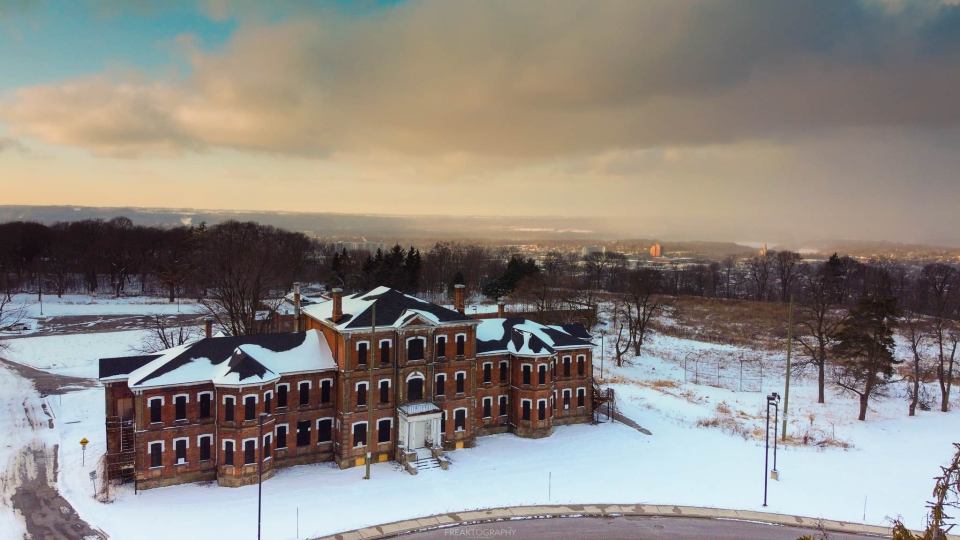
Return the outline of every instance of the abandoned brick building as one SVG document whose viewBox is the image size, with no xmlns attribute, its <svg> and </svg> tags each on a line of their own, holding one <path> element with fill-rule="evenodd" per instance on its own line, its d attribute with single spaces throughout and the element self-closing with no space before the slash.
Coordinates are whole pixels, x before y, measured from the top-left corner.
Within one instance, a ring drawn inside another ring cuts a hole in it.
<svg viewBox="0 0 960 540">
<path fill-rule="evenodd" d="M 522 318 L 501 317 L 478 320 L 464 315 L 463 287 L 458 286 L 453 310 L 383 287 L 345 297 L 336 289 L 331 299 L 297 308 L 297 332 L 234 337 L 211 337 L 209 327 L 206 338 L 150 355 L 100 359 L 100 378 L 105 387 L 108 473 L 112 479 L 134 480 L 143 488 L 211 479 L 229 487 L 257 482 L 259 464 L 266 479 L 279 467 L 334 460 L 341 468 L 363 465 L 367 461 L 398 461 L 414 474 L 422 468 L 447 467 L 445 452 L 474 445 L 477 436 L 510 431 L 522 437 L 548 437 L 556 425 L 589 421 L 592 416 L 592 346 L 588 332 L 580 325 L 544 325 Z"/>
</svg>

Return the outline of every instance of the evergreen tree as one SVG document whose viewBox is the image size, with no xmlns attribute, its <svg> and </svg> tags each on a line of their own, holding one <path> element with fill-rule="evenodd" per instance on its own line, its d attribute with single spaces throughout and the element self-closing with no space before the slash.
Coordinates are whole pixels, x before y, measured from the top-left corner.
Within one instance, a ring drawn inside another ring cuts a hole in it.
<svg viewBox="0 0 960 540">
<path fill-rule="evenodd" d="M 833 348 L 836 359 L 835 383 L 841 390 L 857 395 L 860 401 L 859 420 L 865 420 L 869 399 L 873 396 L 881 394 L 887 384 L 891 382 L 895 366 L 901 362 L 895 359 L 893 333 L 898 313 L 896 299 L 889 297 L 868 296 L 861 299 L 857 305 L 852 309 L 837 333 L 837 345 Z"/>
</svg>

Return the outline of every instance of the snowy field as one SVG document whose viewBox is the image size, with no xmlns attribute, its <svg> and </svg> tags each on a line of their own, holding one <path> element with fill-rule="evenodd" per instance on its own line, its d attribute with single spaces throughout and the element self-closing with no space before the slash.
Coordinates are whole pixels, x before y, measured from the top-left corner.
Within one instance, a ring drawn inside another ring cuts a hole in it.
<svg viewBox="0 0 960 540">
<path fill-rule="evenodd" d="M 305 538 L 427 514 L 518 504 L 567 503 L 633 503 L 678 504 L 761 510 L 763 481 L 763 425 L 764 395 L 783 390 L 783 355 L 653 335 L 640 358 L 621 368 L 612 368 L 612 346 L 606 344 L 605 376 L 617 393 L 619 410 L 653 433 L 649 436 L 618 423 L 559 427 L 550 438 L 529 441 L 509 434 L 480 438 L 475 448 L 450 452 L 450 470 L 430 470 L 413 477 L 391 464 L 373 465 L 373 480 L 364 481 L 362 468 L 342 471 L 327 463 L 283 469 L 263 485 L 265 539 Z M 816 404 L 815 382 L 805 379 L 792 382 L 790 409 L 791 444 L 778 450 L 779 481 L 770 481 L 769 511 L 884 525 L 899 515 L 911 526 L 921 527 L 933 480 L 960 435 L 960 414 L 923 411 L 909 419 L 905 399 L 895 394 L 872 404 L 866 422 L 856 422 L 856 400 L 829 392 L 826 406 Z M 56 428 L 40 435 L 24 433 L 22 408 L 39 409 L 39 396 L 22 380 L 0 367 L 3 405 L 13 412 L 0 421 L 0 429 L 14 433 L 0 450 L 3 464 L 32 436 L 60 443 L 59 489 L 85 520 L 117 539 L 252 535 L 256 525 L 257 487 L 223 488 L 214 485 L 184 485 L 133 493 L 132 485 L 115 489 L 112 504 L 95 502 L 88 474 L 104 449 L 103 389 L 93 388 L 46 400 L 57 418 Z M 123 355 L 142 338 L 136 331 L 13 339 L 6 358 L 64 374 L 94 376 L 98 357 Z M 89 438 L 86 467 L 81 466 L 80 438 Z M 713 358 L 726 359 L 719 375 L 709 367 Z M 157 522 L 158 516 L 164 525 L 144 531 L 141 524 Z M 764 364 L 763 380 L 758 379 L 757 361 Z M 745 375 L 740 379 L 739 359 L 745 359 Z M 367 510 L 369 501 L 376 501 L 376 512 Z"/>
<path fill-rule="evenodd" d="M 12 299 L 11 306 L 26 306 L 28 316 L 34 318 L 42 317 L 57 316 L 133 315 L 171 315 L 181 313 L 200 313 L 203 307 L 192 300 L 179 300 L 170 304 L 167 298 L 134 296 L 116 298 L 111 294 L 96 295 L 68 294 L 60 298 L 53 294 L 43 294 L 42 307 L 34 294 L 15 294 Z"/>
</svg>

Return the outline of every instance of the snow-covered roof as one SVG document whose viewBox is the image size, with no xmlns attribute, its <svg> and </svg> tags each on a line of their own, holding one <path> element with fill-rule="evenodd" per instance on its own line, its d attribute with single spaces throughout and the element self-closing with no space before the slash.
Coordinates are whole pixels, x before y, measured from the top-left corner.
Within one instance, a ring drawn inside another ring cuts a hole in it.
<svg viewBox="0 0 960 540">
<path fill-rule="evenodd" d="M 321 302 L 302 307 L 303 313 L 315 319 L 333 324 L 337 328 L 343 330 L 367 328 L 373 324 L 371 307 L 376 304 L 376 326 L 381 327 L 389 327 L 398 328 L 411 322 L 418 318 L 429 324 L 441 324 L 455 322 L 473 322 L 472 318 L 458 312 L 406 294 L 388 287 L 380 286 L 368 292 L 342 296 L 342 316 L 336 321 L 331 320 L 333 309 L 333 300 Z"/>
<path fill-rule="evenodd" d="M 125 376 L 121 367 L 125 358 L 101 359 L 101 375 L 106 374 L 114 381 L 126 378 L 131 389 L 138 389 L 209 382 L 217 385 L 230 386 L 260 384 L 274 381 L 285 374 L 337 369 L 332 353 L 323 335 L 317 329 L 304 332 L 269 334 L 247 336 L 206 338 L 159 352 L 144 364 L 145 357 L 128 357 L 126 364 L 132 368 Z"/>
<path fill-rule="evenodd" d="M 431 402 L 420 402 L 418 403 L 406 404 L 399 407 L 401 413 L 406 416 L 416 416 L 441 412 L 441 409 L 435 404 Z"/>
<path fill-rule="evenodd" d="M 494 318 L 482 320 L 476 329 L 477 355 L 484 354 L 508 353 L 520 356 L 550 356 L 557 350 L 588 347 L 592 346 L 589 334 L 583 326 L 578 324 L 560 325 L 545 325 L 519 317 L 511 318 Z"/>
</svg>

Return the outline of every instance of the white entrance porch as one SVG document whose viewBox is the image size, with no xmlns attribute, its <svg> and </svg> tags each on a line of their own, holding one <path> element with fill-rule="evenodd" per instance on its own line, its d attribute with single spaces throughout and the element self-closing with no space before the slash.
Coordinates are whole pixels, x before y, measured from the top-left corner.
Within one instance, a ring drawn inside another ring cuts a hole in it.
<svg viewBox="0 0 960 540">
<path fill-rule="evenodd" d="M 440 425 L 442 412 L 438 406 L 431 402 L 423 402 L 403 405 L 398 408 L 399 426 L 399 448 L 406 452 L 415 452 L 419 449 L 427 449 L 438 448 L 442 446 Z"/>
</svg>

